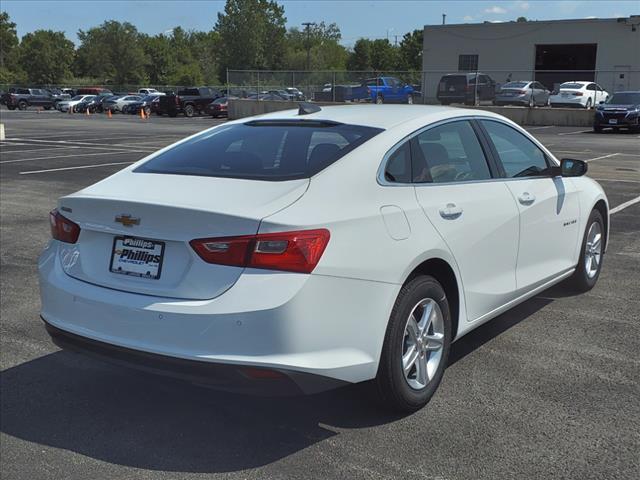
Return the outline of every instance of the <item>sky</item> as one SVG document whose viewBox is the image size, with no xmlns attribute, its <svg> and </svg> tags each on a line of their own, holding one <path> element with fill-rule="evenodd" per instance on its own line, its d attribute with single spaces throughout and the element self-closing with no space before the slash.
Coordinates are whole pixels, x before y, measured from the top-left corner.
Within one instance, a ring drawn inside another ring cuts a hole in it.
<svg viewBox="0 0 640 480">
<path fill-rule="evenodd" d="M 486 1 L 380 0 L 284 0 L 277 2 L 284 6 L 288 27 L 299 26 L 303 22 L 335 22 L 340 27 L 344 46 L 352 46 L 358 38 L 389 38 L 390 42 L 400 41 L 403 34 L 426 25 L 442 23 L 442 13 L 446 14 L 446 23 L 476 23 L 486 21 L 510 21 L 522 16 L 535 20 L 572 19 L 595 17 L 610 18 L 640 14 L 640 0 L 588 0 L 584 1 L 566 0 L 553 1 L 541 0 Z M 215 25 L 218 12 L 223 10 L 225 1 L 219 0 L 105 1 L 1 0 L 0 10 L 7 12 L 16 24 L 19 36 L 38 29 L 62 30 L 70 40 L 77 44 L 77 30 L 86 30 L 107 20 L 130 21 L 142 32 L 154 35 L 181 25 L 184 29 L 209 30 Z"/>
</svg>

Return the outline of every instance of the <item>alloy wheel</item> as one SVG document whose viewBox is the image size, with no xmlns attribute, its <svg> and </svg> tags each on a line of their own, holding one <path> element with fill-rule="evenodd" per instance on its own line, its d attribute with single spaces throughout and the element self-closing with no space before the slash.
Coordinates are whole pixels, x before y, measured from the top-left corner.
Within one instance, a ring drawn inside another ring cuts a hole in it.
<svg viewBox="0 0 640 480">
<path fill-rule="evenodd" d="M 437 302 L 430 298 L 421 299 L 413 308 L 406 322 L 402 347 L 402 367 L 405 379 L 410 387 L 415 390 L 419 390 L 423 388 L 434 378 L 442 357 L 444 341 L 444 322 L 442 312 Z"/>
<path fill-rule="evenodd" d="M 587 235 L 587 239 L 585 247 L 584 260 L 586 274 L 590 279 L 595 277 L 598 271 L 600 265 L 602 253 L 602 230 L 599 222 L 593 222 L 590 227 Z"/>
</svg>

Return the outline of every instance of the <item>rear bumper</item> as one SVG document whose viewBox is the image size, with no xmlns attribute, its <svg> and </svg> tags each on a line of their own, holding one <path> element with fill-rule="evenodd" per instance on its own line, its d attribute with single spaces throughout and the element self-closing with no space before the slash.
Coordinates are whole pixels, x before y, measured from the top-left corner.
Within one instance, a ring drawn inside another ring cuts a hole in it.
<svg viewBox="0 0 640 480">
<path fill-rule="evenodd" d="M 38 260 L 42 308 L 41 317 L 52 327 L 83 338 L 135 351 L 202 363 L 221 364 L 239 367 L 256 367 L 313 375 L 350 383 L 368 380 L 375 377 L 389 315 L 401 285 L 326 276 L 252 270 L 246 270 L 232 287 L 220 296 L 209 300 L 184 300 L 131 293 L 98 286 L 73 278 L 65 273 L 59 259 L 57 241 L 52 241 Z"/>
<path fill-rule="evenodd" d="M 190 360 L 144 352 L 94 340 L 65 331 L 50 324 L 43 318 L 46 329 L 54 344 L 64 350 L 80 353 L 111 363 L 145 372 L 179 379 L 225 391 L 275 396 L 280 395 L 288 395 L 309 394 L 340 387 L 348 383 L 316 375 L 278 369 L 248 368 L 240 366 Z"/>
</svg>

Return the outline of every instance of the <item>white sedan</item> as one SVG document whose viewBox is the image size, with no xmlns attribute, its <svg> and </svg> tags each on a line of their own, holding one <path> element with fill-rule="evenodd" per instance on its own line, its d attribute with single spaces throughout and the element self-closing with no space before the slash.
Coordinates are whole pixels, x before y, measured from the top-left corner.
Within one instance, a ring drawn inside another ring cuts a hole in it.
<svg viewBox="0 0 640 480">
<path fill-rule="evenodd" d="M 91 100 L 96 97 L 94 95 L 77 95 L 72 98 L 68 100 L 61 101 L 56 104 L 57 109 L 62 112 L 67 112 L 74 107 L 80 103 Z"/>
<path fill-rule="evenodd" d="M 445 369 L 452 342 L 487 321 L 564 279 L 568 287 L 583 292 L 593 288 L 601 271 L 609 230 L 608 201 L 600 185 L 584 175 L 588 164 L 578 160 L 558 160 L 542 144 L 513 122 L 490 112 L 445 107 L 372 105 L 320 107 L 303 104 L 299 109 L 225 123 L 178 142 L 81 191 L 61 198 L 50 217 L 53 238 L 39 259 L 42 317 L 53 340 L 62 347 L 88 351 L 137 366 L 236 391 L 288 389 L 308 393 L 374 379 L 384 400 L 395 409 L 410 411 L 421 407 L 433 396 Z"/>
<path fill-rule="evenodd" d="M 549 101 L 552 107 L 579 107 L 589 109 L 597 105 L 602 102 L 606 101 L 609 95 L 601 86 L 594 82 L 578 81 L 564 82 L 559 86 L 558 91 L 549 97 Z"/>
</svg>

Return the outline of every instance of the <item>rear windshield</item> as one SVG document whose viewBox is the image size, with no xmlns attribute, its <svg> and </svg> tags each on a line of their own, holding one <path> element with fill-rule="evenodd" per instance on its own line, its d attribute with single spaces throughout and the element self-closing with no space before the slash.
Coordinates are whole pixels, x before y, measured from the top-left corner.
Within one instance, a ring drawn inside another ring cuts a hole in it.
<svg viewBox="0 0 640 480">
<path fill-rule="evenodd" d="M 467 75 L 450 75 L 448 76 L 444 76 L 440 81 L 440 85 L 448 87 L 451 86 L 466 86 L 467 82 Z"/>
<path fill-rule="evenodd" d="M 223 177 L 275 181 L 282 181 L 311 177 L 383 130 L 375 128 L 309 120 L 281 121 L 262 120 L 224 126 L 201 134 L 160 154 L 137 168 L 134 172 Z"/>
<path fill-rule="evenodd" d="M 640 104 L 640 92 L 625 92 L 621 93 L 615 93 L 605 102 L 609 104 L 630 105 L 635 105 Z"/>
<path fill-rule="evenodd" d="M 583 84 L 575 83 L 562 83 L 559 88 L 562 89 L 579 89 L 583 88 L 584 85 Z"/>
</svg>

